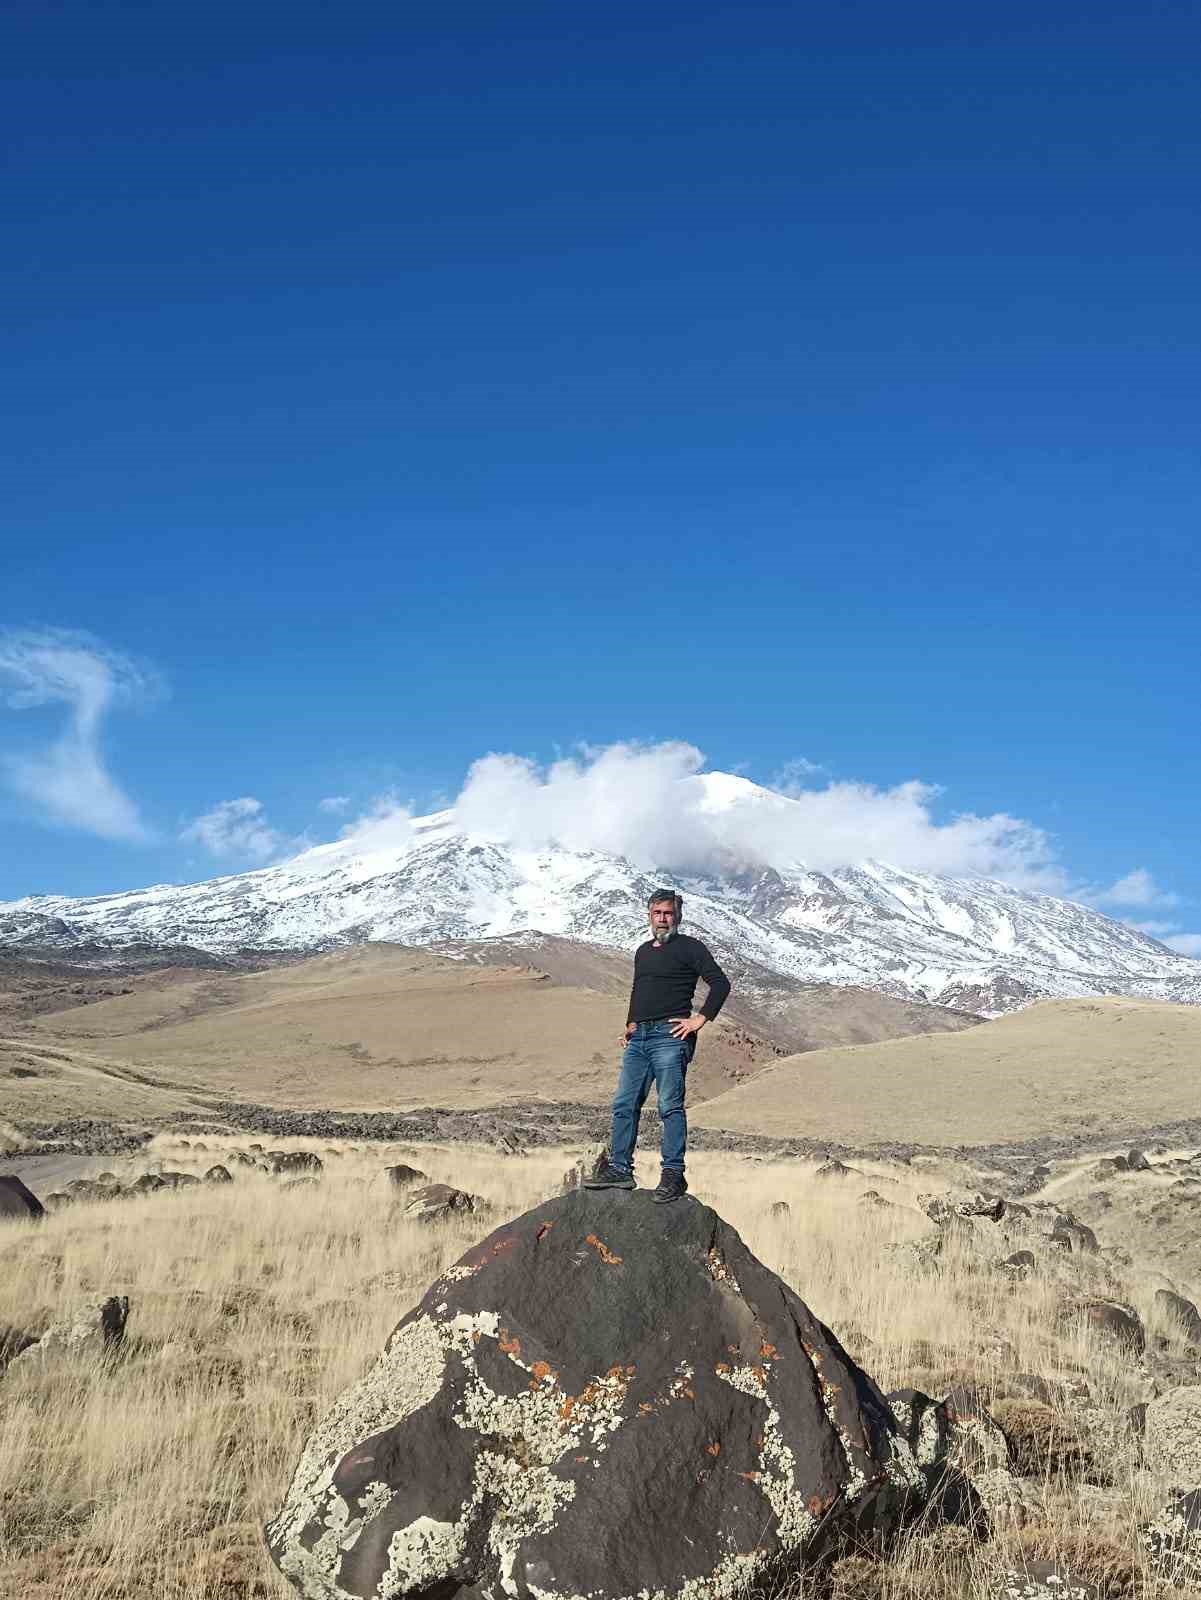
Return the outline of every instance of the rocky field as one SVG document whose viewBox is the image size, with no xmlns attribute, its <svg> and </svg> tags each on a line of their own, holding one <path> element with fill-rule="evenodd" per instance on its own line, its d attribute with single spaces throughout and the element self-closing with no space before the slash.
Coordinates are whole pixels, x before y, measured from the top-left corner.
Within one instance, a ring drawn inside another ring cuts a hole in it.
<svg viewBox="0 0 1201 1600">
<path fill-rule="evenodd" d="M 361 1412 L 384 1341 L 402 1317 L 427 1340 L 465 1316 L 484 1336 L 467 1390 L 429 1403 L 476 1407 L 492 1394 L 485 1453 L 499 1461 L 451 1578 L 406 1537 L 379 1555 L 379 1536 L 345 1531 L 357 1577 L 309 1593 L 451 1593 L 474 1572 L 485 1588 L 491 1550 L 573 1571 L 585 1559 L 567 1513 L 532 1519 L 524 1495 L 575 1475 L 575 1500 L 587 1511 L 589 1547 L 611 1541 L 615 1575 L 643 1537 L 629 1510 L 647 1496 L 680 1552 L 752 1537 L 760 1587 L 850 1596 L 1059 1594 L 1124 1595 L 1187 1589 L 1197 1574 L 1184 1492 L 1201 1486 L 1201 1325 L 1185 1270 L 1170 1278 L 1083 1216 L 1072 1186 L 1187 1185 L 1186 1152 L 1151 1155 L 1147 1170 L 1067 1166 L 980 1196 L 981 1169 L 955 1157 L 857 1158 L 716 1151 L 697 1154 L 689 1172 L 696 1200 L 656 1209 L 643 1197 L 560 1193 L 592 1159 L 588 1144 L 532 1147 L 502 1128 L 500 1146 L 226 1135 L 215 1124 L 90 1161 L 39 1221 L 25 1218 L 15 1185 L 0 1196 L 0 1363 L 0 1594 L 24 1600 L 231 1600 L 293 1593 L 269 1555 L 262 1525 L 291 1506 L 272 1539 L 277 1561 L 296 1551 L 322 1452 L 352 1451 L 405 1414 Z M 405 1516 L 457 1525 L 441 1489 L 458 1471 L 432 1431 L 411 1436 L 366 1475 L 362 1515 L 386 1530 L 406 1452 L 426 1452 Z M 589 1466 L 547 1466 L 533 1421 L 560 1415 L 582 1461 L 621 1423 L 619 1488 L 589 1499 Z M 677 1593 L 727 1593 L 730 1568 L 701 1581 L 680 1554 Z M 718 1337 L 731 1349 L 706 1387 L 674 1367 L 702 1370 Z M 589 1294 L 564 1295 L 559 1277 L 587 1261 Z M 661 1431 L 641 1421 L 675 1397 L 683 1407 Z M 822 1562 L 800 1572 L 797 1556 L 826 1542 Z M 650 1345 L 627 1317 L 648 1306 Z"/>
</svg>

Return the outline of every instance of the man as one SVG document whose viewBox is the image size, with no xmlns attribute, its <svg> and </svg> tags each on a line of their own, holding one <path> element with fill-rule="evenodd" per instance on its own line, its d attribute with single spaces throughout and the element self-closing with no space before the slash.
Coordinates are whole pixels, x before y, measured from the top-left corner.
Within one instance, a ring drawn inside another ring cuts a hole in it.
<svg viewBox="0 0 1201 1600">
<path fill-rule="evenodd" d="M 686 1073 L 701 1029 L 716 1017 L 730 992 L 730 982 L 702 941 L 679 933 L 683 899 L 672 890 L 656 890 L 647 902 L 651 938 L 637 949 L 619 1082 L 612 1106 L 612 1132 L 608 1157 L 584 1187 L 634 1189 L 633 1162 L 641 1110 L 654 1081 L 662 1125 L 660 1182 L 652 1197 L 659 1203 L 675 1201 L 688 1191 L 684 1173 L 687 1129 L 684 1107 Z M 697 978 L 708 984 L 708 995 L 700 1012 L 692 1010 Z"/>
</svg>

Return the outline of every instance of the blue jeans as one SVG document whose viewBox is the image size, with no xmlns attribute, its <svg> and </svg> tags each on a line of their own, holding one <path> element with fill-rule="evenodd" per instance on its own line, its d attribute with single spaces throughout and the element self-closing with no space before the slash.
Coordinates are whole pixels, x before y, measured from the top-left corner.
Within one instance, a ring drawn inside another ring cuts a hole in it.
<svg viewBox="0 0 1201 1600">
<path fill-rule="evenodd" d="M 612 1105 L 612 1134 L 610 1144 L 610 1162 L 620 1171 L 631 1174 L 641 1111 L 653 1082 L 656 1087 L 659 1113 L 662 1125 L 661 1166 L 684 1172 L 687 1126 L 684 1104 L 687 1069 L 695 1050 L 696 1034 L 683 1041 L 672 1036 L 670 1020 L 638 1023 L 624 1049 L 618 1086 Z"/>
</svg>

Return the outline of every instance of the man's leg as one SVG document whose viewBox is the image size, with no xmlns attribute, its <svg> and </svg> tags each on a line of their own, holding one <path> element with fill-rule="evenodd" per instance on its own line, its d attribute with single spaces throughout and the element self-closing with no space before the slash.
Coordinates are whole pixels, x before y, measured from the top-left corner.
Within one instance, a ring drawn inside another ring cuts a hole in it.
<svg viewBox="0 0 1201 1600">
<path fill-rule="evenodd" d="M 584 1187 L 614 1187 L 613 1173 L 629 1180 L 624 1186 L 632 1187 L 633 1155 L 636 1144 L 641 1110 L 647 1097 L 654 1074 L 643 1041 L 636 1036 L 628 1041 L 623 1053 L 618 1085 L 612 1105 L 612 1129 L 606 1170 L 592 1180 L 585 1180 Z"/>
<path fill-rule="evenodd" d="M 661 1162 L 665 1175 L 671 1173 L 678 1176 L 678 1193 L 684 1193 L 683 1176 L 686 1156 L 687 1126 L 685 1107 L 686 1074 L 695 1046 L 695 1038 L 680 1040 L 665 1032 L 650 1041 L 650 1052 L 657 1091 L 658 1107 L 662 1125 L 661 1146 Z"/>
</svg>

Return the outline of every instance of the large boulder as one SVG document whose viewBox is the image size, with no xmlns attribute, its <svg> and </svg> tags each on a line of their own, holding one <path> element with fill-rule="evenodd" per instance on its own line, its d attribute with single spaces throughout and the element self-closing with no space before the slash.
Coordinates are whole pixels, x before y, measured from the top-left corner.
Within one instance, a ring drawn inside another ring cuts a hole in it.
<svg viewBox="0 0 1201 1600">
<path fill-rule="evenodd" d="M 1089 1298 L 1064 1302 L 1058 1310 L 1057 1319 L 1062 1327 L 1069 1328 L 1074 1325 L 1081 1325 L 1104 1340 L 1123 1347 L 1139 1356 L 1144 1353 L 1146 1340 L 1141 1320 L 1133 1307 L 1120 1302 L 1096 1298 Z"/>
<path fill-rule="evenodd" d="M 881 1393 L 793 1292 L 755 1257 L 720 1216 L 692 1199 L 660 1208 L 648 1193 L 576 1190 L 502 1225 L 446 1272 L 395 1329 L 375 1367 L 328 1411 L 303 1451 L 283 1508 L 266 1530 L 273 1559 L 308 1600 L 346 1596 L 489 1593 L 540 1597 L 657 1595 L 722 1600 L 757 1578 L 770 1582 L 848 1536 L 887 1538 L 926 1485 Z"/>
<path fill-rule="evenodd" d="M 1193 1302 L 1167 1289 L 1158 1289 L 1155 1295 L 1156 1308 L 1169 1317 L 1178 1325 L 1188 1341 L 1196 1345 L 1201 1345 L 1201 1313 Z"/>
<path fill-rule="evenodd" d="M 45 1208 L 19 1177 L 12 1175 L 0 1175 L 0 1222 L 8 1220 L 37 1220 L 45 1216 Z"/>
<path fill-rule="evenodd" d="M 275 1151 L 269 1153 L 270 1169 L 274 1176 L 319 1175 L 324 1170 L 321 1158 L 315 1152 L 303 1150 Z"/>
</svg>

